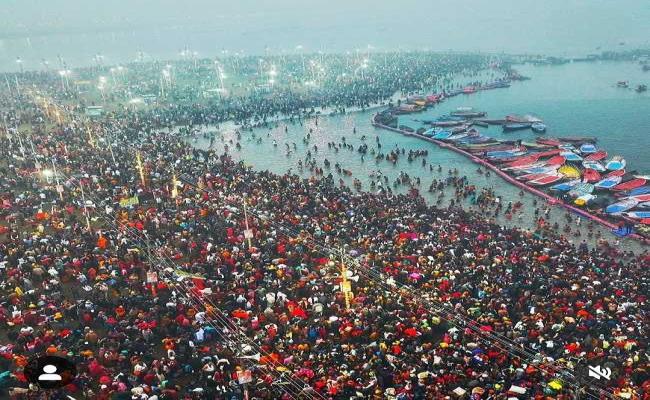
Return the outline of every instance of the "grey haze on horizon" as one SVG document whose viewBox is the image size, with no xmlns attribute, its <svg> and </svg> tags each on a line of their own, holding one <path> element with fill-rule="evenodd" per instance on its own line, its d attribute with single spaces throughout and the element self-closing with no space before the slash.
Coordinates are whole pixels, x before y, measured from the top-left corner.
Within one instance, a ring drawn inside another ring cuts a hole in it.
<svg viewBox="0 0 650 400">
<path fill-rule="evenodd" d="M 277 0 L 265 1 L 243 0 L 228 1 L 214 0 L 0 0 L 0 70 L 17 70 L 16 58 L 20 57 L 26 69 L 42 69 L 41 60 L 46 59 L 52 63 L 61 55 L 72 66 L 91 64 L 93 55 L 101 53 L 108 64 L 133 60 L 140 50 L 156 58 L 175 58 L 185 46 L 205 57 L 214 57 L 224 50 L 261 54 L 268 48 L 269 52 L 292 51 L 300 44 L 308 52 L 353 50 L 371 45 L 378 50 L 417 49 L 527 53 L 559 55 L 583 55 L 603 50 L 650 47 L 650 0 L 413 0 L 335 0 L 321 1 Z"/>
</svg>

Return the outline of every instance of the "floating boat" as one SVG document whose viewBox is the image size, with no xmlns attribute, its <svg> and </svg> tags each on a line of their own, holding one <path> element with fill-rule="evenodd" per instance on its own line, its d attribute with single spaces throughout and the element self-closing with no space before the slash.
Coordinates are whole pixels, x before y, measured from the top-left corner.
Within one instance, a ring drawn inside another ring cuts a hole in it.
<svg viewBox="0 0 650 400">
<path fill-rule="evenodd" d="M 592 161 L 599 161 L 605 159 L 607 156 L 608 155 L 606 151 L 600 150 L 596 152 L 585 157 L 585 160 Z"/>
<path fill-rule="evenodd" d="M 458 134 L 454 134 L 448 137 L 446 140 L 451 141 L 457 141 L 461 139 L 465 138 L 469 136 L 469 133 L 456 133 Z"/>
<path fill-rule="evenodd" d="M 636 178 L 619 184 L 612 188 L 612 190 L 621 191 L 630 190 L 643 186 L 647 181 L 646 179 L 640 178 Z"/>
<path fill-rule="evenodd" d="M 502 152 L 497 152 L 489 152 L 492 153 L 496 153 L 487 157 L 493 162 L 508 162 L 513 161 L 517 157 L 526 154 L 526 152 L 524 151 L 518 151 L 513 153 L 508 151 Z"/>
<path fill-rule="evenodd" d="M 629 82 L 627 81 L 618 81 L 617 83 L 617 87 L 624 88 L 628 88 L 629 84 Z"/>
<path fill-rule="evenodd" d="M 609 214 L 619 214 L 623 212 L 627 211 L 635 207 L 639 202 L 638 200 L 628 198 L 615 203 L 610 205 L 605 208 L 605 212 Z"/>
<path fill-rule="evenodd" d="M 576 154 L 570 151 L 566 151 L 568 152 L 564 152 L 560 153 L 560 156 L 562 156 L 567 160 L 565 161 L 574 162 L 578 162 L 583 160 L 583 158 Z"/>
<path fill-rule="evenodd" d="M 433 135 L 433 139 L 442 140 L 448 139 L 451 135 L 452 137 L 452 132 L 448 131 L 440 131 Z"/>
<path fill-rule="evenodd" d="M 477 120 L 472 120 L 470 124 L 482 127 L 489 127 L 489 124 L 486 122 Z"/>
<path fill-rule="evenodd" d="M 516 159 L 516 160 L 512 161 L 508 163 L 504 166 L 503 170 L 507 170 L 509 168 L 514 168 L 533 165 L 534 164 L 538 161 L 539 157 L 538 155 L 534 154 L 532 155 L 525 155 Z"/>
<path fill-rule="evenodd" d="M 465 124 L 463 120 L 457 120 L 459 121 L 453 120 L 449 120 L 447 121 L 434 121 L 433 120 L 432 125 L 438 127 L 452 127 L 461 125 Z"/>
<path fill-rule="evenodd" d="M 544 144 L 540 144 L 536 142 L 523 142 L 522 140 L 522 145 L 524 145 L 529 148 L 534 149 L 544 150 L 552 148 L 553 146 L 546 145 Z"/>
<path fill-rule="evenodd" d="M 622 170 L 616 170 L 611 172 L 606 175 L 606 178 L 619 176 L 622 177 L 626 173 L 624 169 L 620 169 Z"/>
<path fill-rule="evenodd" d="M 584 154 L 592 154 L 597 152 L 597 148 L 593 144 L 589 143 L 585 143 L 580 146 L 580 152 Z"/>
<path fill-rule="evenodd" d="M 548 171 L 544 172 L 530 173 L 516 177 L 516 179 L 528 182 L 531 181 L 548 176 L 553 171 Z"/>
<path fill-rule="evenodd" d="M 582 164 L 585 168 L 594 170 L 599 172 L 603 172 L 607 169 L 600 163 L 596 161 L 589 161 L 585 159 Z"/>
<path fill-rule="evenodd" d="M 567 178 L 580 178 L 581 174 L 579 170 L 575 167 L 570 165 L 563 165 L 556 171 L 562 175 Z"/>
<path fill-rule="evenodd" d="M 631 218 L 636 219 L 643 219 L 650 218 L 650 211 L 633 211 L 629 212 L 626 212 L 625 215 Z"/>
<path fill-rule="evenodd" d="M 476 90 L 477 89 L 473 86 L 468 86 L 464 88 L 463 88 L 462 92 L 465 94 L 470 94 L 475 92 Z"/>
<path fill-rule="evenodd" d="M 525 154 L 525 149 L 524 149 L 520 147 L 515 147 L 509 150 L 497 151 L 490 151 L 485 154 L 489 157 L 497 158 L 506 157 L 512 157 L 521 155 Z"/>
<path fill-rule="evenodd" d="M 557 155 L 552 157 L 545 162 L 545 165 L 551 166 L 553 165 L 557 166 L 561 165 L 565 163 L 566 159 L 564 156 L 560 155 Z"/>
<path fill-rule="evenodd" d="M 620 156 L 613 156 L 611 160 L 606 163 L 605 167 L 609 170 L 621 170 L 625 168 L 626 164 L 626 163 L 625 159 Z"/>
<path fill-rule="evenodd" d="M 528 164 L 527 164 L 509 167 L 505 167 L 500 169 L 503 171 L 511 171 L 515 173 L 528 171 L 528 170 L 536 168 L 543 167 L 549 168 L 552 166 L 548 166 L 543 162 L 536 162 Z M 552 168 L 556 168 L 558 167 L 554 167 Z"/>
<path fill-rule="evenodd" d="M 503 125 L 508 122 L 507 121 L 502 119 L 487 119 L 483 118 L 479 120 L 476 121 L 487 123 L 489 125 Z"/>
<path fill-rule="evenodd" d="M 535 179 L 527 182 L 529 184 L 538 186 L 542 186 L 551 184 L 563 179 L 563 176 L 558 174 L 559 175 L 553 174 L 547 174 L 546 176 Z"/>
<path fill-rule="evenodd" d="M 579 196 L 574 200 L 574 204 L 581 206 L 584 206 L 588 204 L 588 203 L 596 198 L 596 196 L 591 194 L 584 194 Z"/>
<path fill-rule="evenodd" d="M 640 202 L 646 202 L 650 201 L 650 194 L 644 194 L 640 195 L 637 195 L 628 197 L 636 200 Z"/>
<path fill-rule="evenodd" d="M 566 144 L 566 143 L 558 146 L 559 149 L 567 151 L 576 152 L 577 150 L 573 144 Z"/>
<path fill-rule="evenodd" d="M 602 179 L 601 174 L 597 171 L 593 169 L 589 168 L 586 168 L 583 172 L 583 178 L 584 182 L 597 182 L 601 180 Z"/>
<path fill-rule="evenodd" d="M 522 170 L 520 170 L 524 173 L 546 173 L 546 174 L 550 173 L 554 173 L 557 171 L 557 167 L 553 166 L 537 166 L 530 168 Z"/>
<path fill-rule="evenodd" d="M 504 132 L 508 132 L 520 130 L 529 129 L 531 128 L 532 124 L 528 123 L 508 123 L 510 124 L 503 125 L 503 130 Z"/>
<path fill-rule="evenodd" d="M 428 137 L 433 137 L 436 133 L 435 128 L 431 128 L 427 130 L 425 130 L 422 134 L 423 136 Z"/>
<path fill-rule="evenodd" d="M 581 183 L 580 180 L 573 180 L 571 181 L 562 183 L 554 185 L 550 187 L 551 190 L 564 191 L 568 191 L 580 183 Z"/>
<path fill-rule="evenodd" d="M 536 141 L 537 143 L 546 145 L 551 146 L 558 146 L 562 144 L 562 142 L 554 138 L 537 138 Z"/>
<path fill-rule="evenodd" d="M 516 123 L 542 123 L 543 121 L 539 118 L 534 116 L 528 115 L 521 116 L 515 115 L 509 115 L 505 117 L 506 121 Z"/>
<path fill-rule="evenodd" d="M 595 143 L 597 142 L 597 138 L 593 137 L 576 137 L 570 136 L 572 137 L 558 137 L 559 140 L 564 142 L 579 143 Z"/>
<path fill-rule="evenodd" d="M 453 116 L 465 118 L 478 118 L 486 116 L 488 114 L 485 112 L 473 111 L 469 110 L 465 111 L 459 110 L 450 113 L 450 115 Z"/>
<path fill-rule="evenodd" d="M 650 194 L 650 186 L 642 186 L 644 187 L 639 187 L 632 190 L 629 193 L 630 196 L 641 195 L 646 194 Z"/>
<path fill-rule="evenodd" d="M 596 188 L 603 189 L 610 189 L 617 185 L 621 182 L 622 178 L 619 176 L 614 176 L 612 177 L 607 177 L 601 180 L 594 185 Z"/>
<path fill-rule="evenodd" d="M 532 131 L 538 133 L 545 133 L 547 128 L 545 124 L 541 123 L 533 123 L 531 126 Z"/>
<path fill-rule="evenodd" d="M 595 188 L 593 184 L 587 183 L 580 183 L 576 185 L 569 191 L 569 195 L 573 197 L 578 197 L 587 194 L 591 194 L 594 190 Z"/>
</svg>

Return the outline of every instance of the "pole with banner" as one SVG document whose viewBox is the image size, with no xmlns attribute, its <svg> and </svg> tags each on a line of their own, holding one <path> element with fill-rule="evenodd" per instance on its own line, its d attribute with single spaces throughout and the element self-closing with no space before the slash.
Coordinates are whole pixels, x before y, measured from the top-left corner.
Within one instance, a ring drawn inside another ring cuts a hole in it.
<svg viewBox="0 0 650 400">
<path fill-rule="evenodd" d="M 61 185 L 60 184 L 56 167 L 56 164 L 53 157 L 51 161 L 53 168 L 53 172 L 55 179 L 56 186 L 56 190 L 58 193 L 61 201 L 63 202 L 63 186 Z"/>
<path fill-rule="evenodd" d="M 244 236 L 247 240 L 249 249 L 252 247 L 251 240 L 253 236 L 252 230 L 250 230 L 248 222 L 247 209 L 247 203 L 245 195 L 243 198 L 243 205 L 245 220 L 245 228 Z"/>
<path fill-rule="evenodd" d="M 141 159 L 141 155 L 139 151 L 137 151 L 136 154 L 136 165 L 139 172 L 140 177 L 143 187 L 146 187 L 146 182 L 145 177 L 144 170 Z"/>
</svg>

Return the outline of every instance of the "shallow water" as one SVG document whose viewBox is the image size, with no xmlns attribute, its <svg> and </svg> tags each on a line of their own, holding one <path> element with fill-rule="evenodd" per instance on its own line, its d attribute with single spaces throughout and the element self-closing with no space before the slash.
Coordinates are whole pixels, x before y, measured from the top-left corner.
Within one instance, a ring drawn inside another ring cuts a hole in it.
<svg viewBox="0 0 650 400">
<path fill-rule="evenodd" d="M 437 201 L 438 193 L 431 195 L 426 191 L 433 178 L 446 178 L 449 169 L 457 169 L 459 176 L 468 175 L 471 184 L 495 189 L 504 202 L 522 200 L 525 208 L 510 221 L 500 218 L 499 222 L 532 228 L 535 220 L 533 202 L 540 199 L 528 194 L 520 197 L 518 189 L 493 175 L 489 178 L 476 173 L 477 165 L 462 156 L 422 140 L 374 128 L 369 123 L 375 110 L 304 121 L 302 127 L 299 123 L 280 122 L 272 128 L 261 128 L 241 133 L 241 151 L 235 148 L 237 138 L 233 128 L 222 127 L 215 140 L 214 149 L 222 152 L 227 144 L 234 159 L 241 160 L 257 169 L 283 173 L 289 170 L 307 177 L 310 173 L 308 169 L 298 170 L 298 160 L 303 160 L 308 149 L 319 159 L 319 167 L 326 157 L 331 163 L 331 172 L 337 182 L 340 177 L 349 186 L 355 177 L 362 181 L 364 190 L 370 190 L 370 175 L 379 171 L 388 176 L 390 187 L 401 171 L 421 180 L 420 192 L 431 204 Z M 560 133 L 598 136 L 600 145 L 612 152 L 625 155 L 629 165 L 647 173 L 650 169 L 650 162 L 641 144 L 650 144 L 646 135 L 650 130 L 650 96 L 612 87 L 618 79 L 627 79 L 635 83 L 634 71 L 640 67 L 628 63 L 610 63 L 606 64 L 578 64 L 550 67 L 521 67 L 520 71 L 532 77 L 530 81 L 514 83 L 511 88 L 488 91 L 469 96 L 458 96 L 424 113 L 412 115 L 401 120 L 414 126 L 419 124 L 412 120 L 444 114 L 460 106 L 472 106 L 488 112 L 488 116 L 495 118 L 511 113 L 533 113 L 543 118 L 549 127 L 548 137 Z M 427 167 L 421 167 L 421 157 L 409 164 L 406 156 L 401 156 L 396 165 L 386 161 L 376 162 L 368 152 L 364 161 L 356 150 L 362 143 L 363 134 L 370 149 L 376 148 L 376 137 L 379 137 L 383 154 L 394 148 L 404 148 L 407 154 L 409 150 L 428 150 Z M 532 133 L 501 134 L 499 127 L 491 127 L 488 131 L 495 136 L 534 138 Z M 591 82 L 601 88 L 588 90 L 587 79 L 568 79 L 567 74 L 577 76 L 588 74 L 599 77 Z M 550 219 L 564 225 L 564 209 L 553 208 Z M 342 143 L 344 137 L 354 150 L 328 148 L 327 142 Z M 210 141 L 199 135 L 191 140 L 196 147 L 207 148 Z M 353 176 L 337 175 L 334 165 L 337 161 L 344 169 L 352 170 Z M 429 163 L 443 166 L 443 173 L 429 172 Z M 621 245 L 635 249 L 640 248 L 634 240 L 623 240 Z M 447 206 L 453 190 L 447 190 L 442 206 Z M 308 145 L 302 141 L 311 128 L 312 132 Z M 403 193 L 409 188 L 401 185 L 396 191 Z M 287 155 L 285 143 L 291 145 L 291 153 Z M 603 234 L 613 240 L 613 236 L 603 229 Z M 318 146 L 318 153 L 314 152 L 313 145 Z M 583 220 L 583 238 L 585 232 Z"/>
</svg>

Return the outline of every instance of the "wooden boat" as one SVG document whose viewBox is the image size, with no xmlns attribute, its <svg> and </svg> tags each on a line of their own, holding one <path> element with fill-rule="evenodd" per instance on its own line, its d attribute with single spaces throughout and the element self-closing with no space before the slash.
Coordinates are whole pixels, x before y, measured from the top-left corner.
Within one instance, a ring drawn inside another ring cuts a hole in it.
<svg viewBox="0 0 650 400">
<path fill-rule="evenodd" d="M 507 123 L 507 121 L 502 119 L 486 119 L 482 118 L 484 119 L 477 119 L 477 121 L 483 122 L 488 124 L 489 125 L 502 125 L 506 123 Z"/>
<path fill-rule="evenodd" d="M 559 166 L 565 163 L 566 160 L 564 156 L 560 155 L 558 155 L 553 157 L 552 157 L 545 162 L 545 165 L 552 166 L 552 165 Z"/>
<path fill-rule="evenodd" d="M 596 188 L 601 189 L 610 189 L 617 185 L 621 182 L 622 178 L 619 176 L 614 176 L 612 177 L 607 177 L 601 180 L 594 185 Z"/>
<path fill-rule="evenodd" d="M 431 137 L 435 136 L 436 132 L 435 128 L 431 128 L 429 129 L 424 131 L 421 135 L 427 137 Z"/>
<path fill-rule="evenodd" d="M 550 188 L 551 190 L 562 191 L 568 191 L 570 190 L 578 184 L 580 183 L 580 179 L 576 179 L 571 181 L 565 182 L 551 186 Z"/>
<path fill-rule="evenodd" d="M 620 170 L 616 170 L 609 173 L 605 176 L 606 178 L 620 176 L 618 177 L 622 177 L 626 173 L 624 169 Z"/>
<path fill-rule="evenodd" d="M 619 214 L 623 212 L 627 211 L 635 207 L 639 202 L 638 200 L 634 199 L 628 198 L 612 204 L 606 207 L 604 211 L 609 214 Z"/>
<path fill-rule="evenodd" d="M 519 130 L 530 129 L 532 125 L 533 124 L 527 123 L 508 123 L 510 124 L 503 125 L 503 131 L 506 132 L 510 132 Z"/>
<path fill-rule="evenodd" d="M 567 160 L 565 161 L 574 162 L 579 162 L 583 160 L 583 158 L 576 154 L 570 151 L 566 151 L 568 152 L 563 152 L 559 154 L 564 157 Z"/>
<path fill-rule="evenodd" d="M 529 168 L 520 170 L 517 172 L 530 173 L 548 173 L 546 174 L 552 173 L 556 173 L 557 171 L 557 167 L 553 166 L 536 166 Z"/>
<path fill-rule="evenodd" d="M 456 141 L 469 136 L 469 133 L 465 133 L 460 133 L 454 134 L 446 139 L 446 140 L 451 141 Z"/>
<path fill-rule="evenodd" d="M 528 181 L 530 181 L 538 179 L 549 175 L 549 172 L 539 172 L 537 173 L 530 173 L 516 177 L 517 180 Z"/>
<path fill-rule="evenodd" d="M 642 186 L 644 187 L 639 187 L 634 189 L 630 191 L 629 195 L 633 196 L 637 195 L 650 194 L 650 186 Z"/>
<path fill-rule="evenodd" d="M 433 139 L 442 140 L 448 139 L 451 135 L 452 137 L 452 132 L 450 131 L 444 131 L 444 130 L 436 133 L 433 137 Z"/>
<path fill-rule="evenodd" d="M 636 178 L 619 184 L 612 188 L 612 190 L 619 191 L 631 190 L 642 186 L 647 182 L 647 180 L 642 178 Z"/>
<path fill-rule="evenodd" d="M 554 138 L 537 138 L 536 141 L 538 143 L 556 147 L 562 144 L 562 142 Z"/>
<path fill-rule="evenodd" d="M 532 131 L 538 133 L 545 133 L 547 128 L 545 124 L 541 123 L 533 123 L 531 126 Z"/>
<path fill-rule="evenodd" d="M 477 118 L 486 116 L 488 114 L 485 112 L 474 111 L 466 110 L 468 111 L 462 110 L 457 110 L 452 112 L 451 111 L 450 115 L 453 116 L 465 118 Z"/>
<path fill-rule="evenodd" d="M 528 184 L 538 186 L 543 186 L 551 184 L 563 179 L 563 176 L 558 174 L 547 174 L 546 176 L 535 179 L 527 182 Z"/>
<path fill-rule="evenodd" d="M 516 115 L 509 115 L 505 117 L 506 121 L 514 123 L 541 123 L 543 122 L 540 118 L 529 115 L 520 116 Z"/>
<path fill-rule="evenodd" d="M 457 121 L 459 120 L 451 120 L 449 121 L 436 121 L 432 122 L 432 125 L 438 127 L 453 127 L 463 125 L 465 122 L 463 120 Z"/>
<path fill-rule="evenodd" d="M 636 219 L 643 219 L 650 218 L 650 211 L 633 211 L 629 212 L 626 212 L 625 215 L 631 218 Z"/>
<path fill-rule="evenodd" d="M 530 155 L 525 155 L 521 157 L 519 157 L 514 161 L 512 161 L 506 164 L 504 168 L 501 169 L 506 170 L 509 168 L 513 168 L 531 165 L 537 162 L 540 157 L 536 154 L 532 154 Z"/>
<path fill-rule="evenodd" d="M 594 169 L 586 168 L 583 172 L 583 178 L 584 182 L 597 182 L 601 180 L 602 179 L 600 173 Z"/>
<path fill-rule="evenodd" d="M 575 167 L 570 165 L 562 165 L 557 171 L 565 177 L 568 178 L 580 178 L 581 174 L 579 170 Z"/>
<path fill-rule="evenodd" d="M 585 159 L 582 163 L 583 167 L 594 170 L 599 172 L 603 172 L 607 169 L 600 163 L 596 161 L 589 161 Z"/>
<path fill-rule="evenodd" d="M 628 198 L 632 198 L 640 202 L 646 202 L 650 201 L 650 194 L 644 194 L 640 195 L 631 196 Z"/>
<path fill-rule="evenodd" d="M 576 185 L 567 193 L 572 197 L 578 197 L 587 194 L 591 194 L 594 190 L 595 188 L 593 184 L 587 183 L 580 183 Z"/>
<path fill-rule="evenodd" d="M 592 161 L 599 161 L 607 157 L 607 152 L 602 150 L 600 150 L 596 152 L 585 157 L 585 160 Z"/>
<path fill-rule="evenodd" d="M 584 154 L 592 154 L 597 152 L 597 148 L 593 144 L 589 143 L 585 143 L 580 146 L 580 152 Z"/>
<path fill-rule="evenodd" d="M 400 106 L 395 110 L 395 113 L 400 114 L 405 114 L 417 112 L 422 110 L 422 107 L 417 106 L 412 104 L 404 104 Z"/>
<path fill-rule="evenodd" d="M 524 145 L 529 148 L 534 149 L 544 150 L 553 148 L 555 146 L 551 146 L 537 143 L 538 142 L 523 142 L 522 140 L 522 145 Z"/>
<path fill-rule="evenodd" d="M 471 125 L 474 125 L 482 127 L 489 127 L 489 124 L 487 122 L 476 120 L 472 120 L 471 123 Z"/>
<path fill-rule="evenodd" d="M 577 150 L 573 144 L 565 143 L 559 145 L 558 148 L 567 151 L 576 152 Z"/>
<path fill-rule="evenodd" d="M 575 137 L 572 136 L 568 137 L 558 137 L 559 140 L 564 142 L 577 143 L 595 143 L 597 142 L 597 138 L 593 137 Z"/>
<path fill-rule="evenodd" d="M 621 170 L 625 168 L 626 164 L 626 162 L 624 158 L 620 156 L 613 156 L 612 159 L 607 162 L 605 166 L 607 170 Z"/>
</svg>

